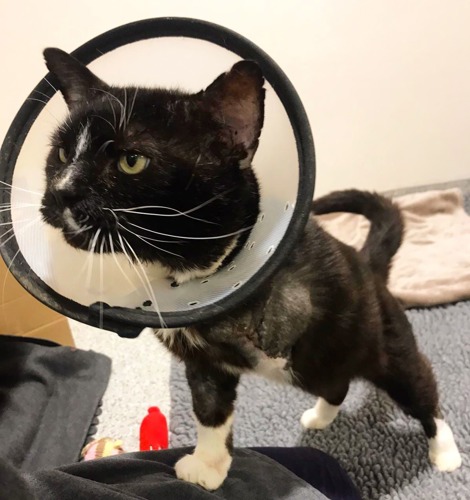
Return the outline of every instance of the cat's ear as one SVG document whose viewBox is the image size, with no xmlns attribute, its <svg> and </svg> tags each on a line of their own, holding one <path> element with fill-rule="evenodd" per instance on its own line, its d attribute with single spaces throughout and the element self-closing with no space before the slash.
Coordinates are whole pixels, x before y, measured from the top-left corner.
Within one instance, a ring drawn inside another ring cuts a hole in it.
<svg viewBox="0 0 470 500">
<path fill-rule="evenodd" d="M 44 56 L 47 68 L 56 78 L 59 84 L 59 89 L 63 95 L 68 106 L 71 110 L 78 106 L 85 101 L 90 99 L 98 88 L 102 90 L 109 88 L 106 84 L 96 76 L 84 65 L 72 56 L 57 48 L 48 48 L 44 50 Z"/>
<path fill-rule="evenodd" d="M 264 99 L 265 95 L 263 75 L 258 65 L 251 61 L 240 61 L 233 66 L 230 71 L 219 76 L 203 93 L 203 98 L 208 109 L 218 123 L 222 125 L 220 141 L 227 147 L 240 156 L 242 167 L 249 166 L 258 146 L 259 138 L 263 124 L 264 116 Z"/>
</svg>

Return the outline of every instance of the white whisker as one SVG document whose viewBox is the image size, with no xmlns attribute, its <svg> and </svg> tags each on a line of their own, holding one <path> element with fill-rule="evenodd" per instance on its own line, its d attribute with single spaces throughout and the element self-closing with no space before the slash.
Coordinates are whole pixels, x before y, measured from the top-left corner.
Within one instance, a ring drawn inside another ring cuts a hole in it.
<svg viewBox="0 0 470 500">
<path fill-rule="evenodd" d="M 42 92 L 36 90 L 32 91 L 35 92 L 45 97 L 49 100 L 50 100 L 50 96 L 49 96 L 46 94 Z"/>
<path fill-rule="evenodd" d="M 8 186 L 8 188 L 11 188 L 34 194 L 41 196 L 43 196 L 43 193 L 38 193 L 40 192 L 30 190 L 16 186 L 14 186 L 3 181 L 0 181 L 0 184 L 2 184 L 6 186 Z"/>
<path fill-rule="evenodd" d="M 30 218 L 26 219 L 18 220 L 8 222 L 0 223 L 0 226 L 10 225 L 16 223 L 14 224 L 19 223 L 26 222 L 32 219 Z"/>
<path fill-rule="evenodd" d="M 120 125 L 120 129 L 124 129 L 125 124 L 126 126 L 127 118 L 127 107 L 128 101 L 127 94 L 127 90 L 124 86 L 124 101 L 123 112 L 121 116 Z"/>
<path fill-rule="evenodd" d="M 145 240 L 151 241 L 159 243 L 162 243 L 174 245 L 180 245 L 185 244 L 188 242 L 182 241 L 175 241 L 159 239 L 150 237 L 151 236 L 140 235 L 139 236 Z M 129 230 L 129 228 L 125 228 L 128 230 Z"/>
<path fill-rule="evenodd" d="M 184 212 L 186 214 L 188 214 L 198 210 L 218 199 L 233 191 L 234 187 L 214 196 L 205 202 L 204 202 L 197 206 Z"/>
<path fill-rule="evenodd" d="M 90 238 L 88 243 L 88 247 L 86 253 L 86 257 L 84 262 L 78 274 L 80 276 L 82 275 L 85 269 L 86 269 L 86 275 L 88 275 L 88 271 L 90 258 L 90 252 L 93 240 L 93 238 Z"/>
<path fill-rule="evenodd" d="M 17 256 L 20 252 L 20 249 L 18 249 L 14 255 L 8 267 L 3 281 L 2 294 L 2 303 L 6 302 L 5 301 L 5 290 L 8 277 L 10 273 L 10 270 Z"/>
<path fill-rule="evenodd" d="M 131 222 L 126 222 L 129 224 L 142 230 L 161 236 L 176 238 L 179 238 L 185 240 L 206 240 L 223 239 L 228 237 L 237 235 L 252 229 L 254 227 L 253 225 L 233 232 L 222 235 L 214 236 L 201 237 L 197 237 L 177 235 L 173 235 L 165 233 L 157 232 L 135 224 Z"/>
<path fill-rule="evenodd" d="M 18 203 L 13 203 L 15 204 L 8 203 L 0 204 L 0 208 L 2 209 L 21 208 L 40 207 L 42 207 L 42 204 L 33 204 L 20 202 Z"/>
<path fill-rule="evenodd" d="M 63 126 L 61 122 L 47 107 L 48 102 L 37 98 L 28 97 L 26 100 L 32 101 L 36 101 L 41 103 L 45 105 L 44 106 L 43 110 L 44 110 L 56 121 L 59 126 Z"/>
<path fill-rule="evenodd" d="M 98 156 L 101 152 L 105 150 L 108 145 L 115 142 L 115 141 L 111 139 L 112 140 L 105 141 L 96 152 L 96 156 Z"/>
<path fill-rule="evenodd" d="M 45 104 L 43 105 L 47 105 L 47 101 L 42 100 L 38 98 L 36 98 L 28 97 L 26 100 L 36 101 Z"/>
<path fill-rule="evenodd" d="M 109 238 L 109 242 L 111 251 L 111 254 L 118 268 L 121 272 L 125 278 L 126 280 L 131 286 L 134 290 L 135 286 L 134 283 L 133 283 L 123 269 L 118 260 L 115 252 L 114 247 L 113 239 L 111 235 L 112 234 L 108 234 Z"/>
<path fill-rule="evenodd" d="M 150 294 L 152 299 L 152 303 L 159 318 L 162 328 L 166 328 L 166 325 L 161 314 L 154 292 L 151 286 L 150 282 L 143 266 L 140 260 L 136 254 L 134 250 L 127 240 L 123 236 L 122 238 L 133 254 L 135 259 L 137 262 L 142 272 L 148 287 L 148 290 Z"/>
<path fill-rule="evenodd" d="M 87 289 L 89 289 L 91 284 L 92 273 L 93 267 L 93 257 L 97 241 L 101 232 L 101 228 L 98 228 L 93 238 L 90 243 L 89 250 L 89 254 L 87 258 L 87 270 L 86 285 Z"/>
<path fill-rule="evenodd" d="M 48 83 L 55 92 L 59 92 L 58 91 L 50 82 L 46 77 L 42 78 Z"/>
<path fill-rule="evenodd" d="M 21 210 L 19 209 L 31 208 L 35 208 L 40 206 L 42 205 L 30 205 L 32 206 L 24 205 L 25 206 L 17 205 L 15 203 L 14 209 Z M 1 206 L 0 204 L 0 213 L 5 212 L 11 211 L 13 209 L 9 206 Z"/>
<path fill-rule="evenodd" d="M 114 211 L 131 211 L 149 209 L 162 209 L 179 212 L 176 214 L 157 214 L 162 216 L 173 217 L 180 215 L 186 215 L 193 212 L 198 210 L 227 194 L 233 190 L 232 188 L 214 196 L 208 200 L 188 210 L 181 212 L 171 207 L 163 206 L 148 205 L 142 206 L 133 207 L 125 209 L 107 209 Z M 197 219 L 202 221 L 209 222 L 203 219 Z M 211 222 L 213 224 L 217 224 L 212 222 Z"/>
<path fill-rule="evenodd" d="M 159 243 L 177 244 L 181 244 L 186 242 L 171 241 L 169 240 L 157 239 L 142 235 L 137 235 L 147 240 L 152 241 Z M 130 232 L 132 232 L 129 228 L 125 227 L 121 222 L 117 221 L 117 224 L 121 227 Z"/>
<path fill-rule="evenodd" d="M 110 105 L 113 114 L 113 118 L 114 130 L 116 130 L 117 124 L 117 119 L 115 110 L 109 97 L 110 96 L 106 96 Z"/>
<path fill-rule="evenodd" d="M 95 115 L 90 115 L 90 117 L 95 117 L 101 119 L 107 123 L 111 128 L 114 132 L 115 133 L 116 133 L 116 129 L 115 128 L 111 122 L 105 118 L 99 115 L 93 114 Z"/>
<path fill-rule="evenodd" d="M 90 89 L 92 90 L 102 92 L 108 96 L 112 98 L 120 105 L 121 109 L 121 116 L 122 116 L 124 108 L 124 105 L 116 96 L 109 92 L 103 89 L 95 88 Z M 110 104 L 114 114 L 115 114 L 114 107 Z M 121 122 L 120 125 L 121 127 Z"/>
<path fill-rule="evenodd" d="M 14 229 L 16 228 L 12 227 L 11 228 L 5 231 L 0 234 L 0 238 L 4 237 L 5 236 L 13 231 L 14 231 Z"/>
<path fill-rule="evenodd" d="M 19 222 L 23 222 L 28 221 L 28 223 L 22 227 L 17 229 L 13 227 L 6 231 L 1 234 L 0 237 L 1 238 L 12 231 L 14 232 L 5 240 L 0 242 L 0 246 L 3 246 L 14 237 L 19 235 L 21 234 L 34 223 L 37 223 L 41 218 L 42 217 L 38 216 L 37 217 L 23 221 L 17 221 Z"/>
<path fill-rule="evenodd" d="M 116 130 L 117 124 L 117 119 L 115 110 L 110 98 L 109 95 L 105 95 L 105 97 L 106 97 L 113 114 L 113 121 L 114 125 L 113 126 L 114 130 Z"/>
<path fill-rule="evenodd" d="M 145 243 L 153 247 L 158 250 L 175 256 L 180 258 L 184 258 L 181 255 L 161 248 L 147 241 L 142 237 L 124 226 L 121 224 L 118 225 L 141 240 Z"/>
<path fill-rule="evenodd" d="M 129 116 L 128 117 L 126 127 L 128 126 L 130 121 L 135 104 L 136 99 L 138 91 L 138 88 L 136 87 L 133 99 L 128 113 Z"/>
<path fill-rule="evenodd" d="M 123 241 L 124 239 L 129 246 L 129 244 L 125 238 L 121 235 L 119 231 L 117 231 L 117 235 L 120 243 L 121 248 L 129 263 L 134 270 L 142 285 L 145 291 L 146 290 L 150 295 L 152 294 L 152 290 L 147 288 L 146 284 L 141 275 L 139 271 L 135 265 L 133 261 L 127 252 Z M 157 308 L 156 311 L 157 313 Z"/>
<path fill-rule="evenodd" d="M 101 242 L 100 249 L 100 296 L 99 294 L 100 300 L 100 313 L 99 326 L 102 330 L 103 326 L 103 320 L 104 308 L 103 304 L 104 296 L 104 285 L 103 252 L 105 240 L 105 237 L 103 237 Z"/>
<path fill-rule="evenodd" d="M 91 216 L 87 215 L 86 216 L 79 219 L 78 220 L 79 223 L 82 224 L 87 221 L 90 217 Z"/>
<path fill-rule="evenodd" d="M 80 230 L 70 231 L 63 231 L 63 234 L 71 234 L 76 235 L 89 230 L 90 228 L 91 230 L 93 226 L 90 225 L 79 229 Z"/>
<path fill-rule="evenodd" d="M 220 224 L 203 219 L 188 215 L 185 213 L 173 208 L 169 207 L 165 207 L 154 207 L 157 208 L 165 208 L 177 212 L 176 214 L 170 214 L 152 213 L 137 211 L 134 209 L 113 209 L 116 211 L 140 215 L 154 216 L 161 217 L 173 217 L 184 216 L 188 218 L 206 223 L 210 224 L 219 225 Z"/>
</svg>

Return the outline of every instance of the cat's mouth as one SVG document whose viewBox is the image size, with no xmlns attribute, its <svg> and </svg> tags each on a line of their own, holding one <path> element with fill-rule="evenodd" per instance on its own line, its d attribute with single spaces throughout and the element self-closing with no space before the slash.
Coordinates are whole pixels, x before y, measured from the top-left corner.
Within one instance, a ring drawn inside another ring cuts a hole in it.
<svg viewBox="0 0 470 500">
<path fill-rule="evenodd" d="M 41 210 L 44 221 L 55 228 L 60 230 L 66 242 L 75 248 L 83 250 L 90 251 L 90 248 L 96 235 L 101 235 L 100 242 L 108 241 L 115 232 L 116 221 L 111 217 L 101 216 L 99 225 L 91 217 L 91 216 L 81 211 L 77 212 L 68 207 L 58 210 L 57 206 L 50 206 L 44 203 Z"/>
</svg>

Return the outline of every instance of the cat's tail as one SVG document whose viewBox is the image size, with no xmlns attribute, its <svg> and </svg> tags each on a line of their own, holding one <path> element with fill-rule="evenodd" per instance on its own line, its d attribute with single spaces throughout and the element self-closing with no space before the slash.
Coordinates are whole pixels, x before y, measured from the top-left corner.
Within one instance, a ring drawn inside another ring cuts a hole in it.
<svg viewBox="0 0 470 500">
<path fill-rule="evenodd" d="M 364 215 L 371 223 L 370 229 L 364 245 L 360 252 L 368 261 L 373 271 L 384 279 L 388 279 L 391 260 L 401 245 L 404 232 L 404 222 L 399 208 L 389 199 L 375 193 L 356 190 L 343 190 L 334 192 L 313 201 L 311 210 L 316 215 L 338 212 L 346 212 Z"/>
</svg>

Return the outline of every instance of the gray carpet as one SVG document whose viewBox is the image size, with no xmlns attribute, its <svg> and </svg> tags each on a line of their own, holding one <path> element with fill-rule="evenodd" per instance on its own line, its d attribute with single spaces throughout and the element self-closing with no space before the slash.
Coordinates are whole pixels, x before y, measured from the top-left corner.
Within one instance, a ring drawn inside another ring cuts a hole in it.
<svg viewBox="0 0 470 500">
<path fill-rule="evenodd" d="M 457 472 L 441 473 L 433 469 L 428 462 L 426 439 L 418 423 L 403 415 L 384 394 L 361 382 L 353 384 L 340 414 L 331 427 L 323 431 L 304 431 L 298 422 L 302 412 L 314 404 L 315 398 L 291 387 L 278 385 L 255 377 L 244 377 L 240 386 L 236 409 L 234 440 L 236 446 L 285 446 L 306 445 L 319 448 L 336 457 L 349 473 L 365 499 L 470 499 L 470 474 L 469 463 L 470 441 L 470 404 L 468 394 L 470 382 L 470 301 L 441 307 L 407 311 L 422 350 L 432 361 L 439 384 L 442 408 L 446 419 L 452 428 L 463 458 L 463 465 Z M 173 362 L 171 370 L 171 446 L 183 446 L 195 444 L 195 432 L 191 410 L 191 400 L 182 365 Z M 466 206 L 470 211 L 470 196 L 467 195 Z"/>
</svg>

